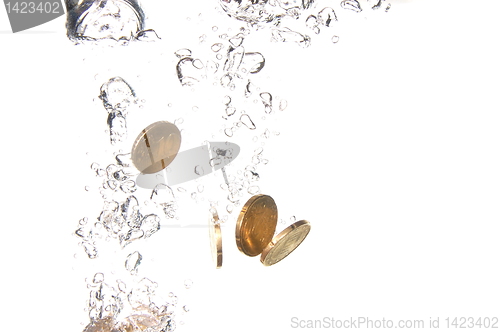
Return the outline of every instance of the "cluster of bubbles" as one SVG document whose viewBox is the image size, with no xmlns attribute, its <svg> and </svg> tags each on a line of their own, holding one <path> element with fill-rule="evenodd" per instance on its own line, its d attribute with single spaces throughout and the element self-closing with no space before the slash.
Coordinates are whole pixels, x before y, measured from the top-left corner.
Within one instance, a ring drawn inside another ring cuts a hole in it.
<svg viewBox="0 0 500 332">
<path fill-rule="evenodd" d="M 132 287 L 127 286 L 121 279 L 111 283 L 106 281 L 103 273 L 96 273 L 91 280 L 87 280 L 87 288 L 90 290 L 87 309 L 91 318 L 91 322 L 85 327 L 84 332 L 164 332 L 174 331 L 176 326 L 174 318 L 178 303 L 177 297 L 172 293 L 169 294 L 168 300 L 161 299 L 156 293 L 158 285 L 154 282 L 147 278 L 143 278 Z M 185 312 L 187 307 L 182 307 Z"/>
<path fill-rule="evenodd" d="M 333 1 L 329 1 L 327 6 L 326 1 L 310 0 L 219 0 L 221 7 L 227 15 L 237 20 L 247 23 L 247 25 L 255 29 L 268 28 L 271 30 L 271 41 L 278 42 L 293 42 L 305 48 L 311 46 L 311 38 L 307 31 L 313 31 L 317 36 L 324 29 L 333 27 L 335 22 L 338 22 L 338 17 L 334 9 Z M 383 7 L 386 13 L 391 8 L 391 4 L 383 0 L 365 0 L 366 4 L 362 4 L 357 0 L 343 0 L 339 2 L 340 9 L 343 9 L 358 13 L 363 12 L 363 7 L 367 7 L 377 11 Z M 330 40 L 336 44 L 339 40 L 339 36 L 333 35 Z M 326 4 L 320 6 L 320 1 Z"/>
<path fill-rule="evenodd" d="M 154 29 L 144 29 L 145 15 L 142 9 L 136 0 L 66 0 L 67 14 L 67 34 L 70 39 L 76 43 L 93 42 L 107 40 L 111 42 L 126 45 L 131 41 L 152 41 L 160 39 Z"/>
</svg>

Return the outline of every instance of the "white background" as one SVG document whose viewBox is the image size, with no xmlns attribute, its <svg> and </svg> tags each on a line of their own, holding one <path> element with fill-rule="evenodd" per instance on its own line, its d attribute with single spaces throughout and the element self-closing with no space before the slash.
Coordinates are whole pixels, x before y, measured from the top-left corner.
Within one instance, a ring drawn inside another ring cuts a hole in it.
<svg viewBox="0 0 500 332">
<path fill-rule="evenodd" d="M 338 1 L 331 1 L 339 18 L 339 25 L 321 33 L 308 50 L 295 45 L 272 44 L 265 33 L 251 35 L 247 42 L 266 56 L 266 66 L 261 73 L 267 89 L 287 100 L 289 107 L 278 115 L 275 127 L 282 133 L 266 142 L 265 153 L 270 162 L 261 171 L 260 188 L 276 200 L 281 218 L 308 219 L 313 229 L 301 247 L 285 260 L 269 268 L 239 253 L 234 242 L 234 215 L 224 226 L 224 266 L 219 271 L 212 267 L 205 228 L 166 228 L 136 247 L 145 257 L 139 273 L 158 282 L 164 295 L 173 289 L 190 309 L 178 331 L 222 330 L 255 331 L 289 331 L 292 316 L 307 319 L 366 317 L 374 319 L 423 319 L 453 317 L 498 317 L 500 311 L 499 224 L 500 175 L 499 86 L 500 69 L 499 60 L 500 3 L 496 1 L 393 1 L 390 12 L 373 14 L 369 8 L 358 14 L 339 9 Z M 96 217 L 101 199 L 96 191 L 85 192 L 83 188 L 90 183 L 90 162 L 110 149 L 104 133 L 106 113 L 96 98 L 101 84 L 116 74 L 126 78 L 145 101 L 143 114 L 137 112 L 128 119 L 131 135 L 159 117 L 171 121 L 184 115 L 186 132 L 199 134 L 191 139 L 200 143 L 221 127 L 208 129 L 176 101 L 199 106 L 199 118 L 220 118 L 220 111 L 203 106 L 203 90 L 183 90 L 175 78 L 175 50 L 198 44 L 198 37 L 212 26 L 240 26 L 216 9 L 216 1 L 180 1 L 167 5 L 143 0 L 150 26 L 162 37 L 162 42 L 103 50 L 72 45 L 65 36 L 64 18 L 12 35 L 5 11 L 0 9 L 0 75 L 2 164 L 1 265 L 2 330 L 49 329 L 53 331 L 82 331 L 88 319 L 84 311 L 88 291 L 84 279 L 114 263 L 119 274 L 126 251 L 106 253 L 95 262 L 88 262 L 72 234 L 80 217 Z M 194 282 L 189 291 L 181 287 L 186 277 Z M 338 45 L 328 41 L 332 34 L 341 36 Z M 172 111 L 165 104 L 174 101 Z"/>
</svg>

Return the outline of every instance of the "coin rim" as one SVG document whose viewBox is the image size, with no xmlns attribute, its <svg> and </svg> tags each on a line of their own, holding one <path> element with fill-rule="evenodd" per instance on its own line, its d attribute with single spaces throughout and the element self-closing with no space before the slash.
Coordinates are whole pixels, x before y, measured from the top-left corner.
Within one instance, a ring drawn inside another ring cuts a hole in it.
<svg viewBox="0 0 500 332">
<path fill-rule="evenodd" d="M 180 149 L 182 142 L 182 136 L 180 130 L 175 124 L 168 121 L 162 120 L 161 121 L 157 121 L 149 125 L 142 130 L 141 131 L 137 136 L 132 145 L 130 158 L 134 166 L 137 170 L 143 174 L 154 174 L 163 170 L 170 165 L 177 155 Z M 155 172 L 151 173 L 144 173 L 143 171 L 139 170 L 135 163 L 134 158 L 134 151 L 135 151 L 139 141 L 143 138 L 152 127 L 159 123 L 163 123 L 172 125 L 177 131 L 177 133 L 179 137 L 179 145 L 177 148 L 177 150 L 173 156 L 174 156 L 170 162 L 170 163 L 166 164 L 165 167 Z"/>
<path fill-rule="evenodd" d="M 214 252 L 213 244 L 215 244 L 216 252 L 217 254 L 215 262 L 216 264 L 216 268 L 220 268 L 222 265 L 223 258 L 222 249 L 222 243 L 221 228 L 219 223 L 214 222 L 216 219 L 218 222 L 218 215 L 215 215 L 213 221 L 211 217 L 210 219 L 209 217 L 209 227 L 212 227 L 214 236 L 212 238 L 211 233 L 209 229 L 209 235 L 211 236 L 210 243 L 212 258 L 213 260 L 213 256 Z"/>
<path fill-rule="evenodd" d="M 305 239 L 308 235 L 311 229 L 311 225 L 309 221 L 305 220 L 301 220 L 294 223 L 283 230 L 280 233 L 273 237 L 272 241 L 264 249 L 261 255 L 260 259 L 261 263 L 265 266 L 270 266 L 275 264 L 279 262 L 285 258 L 297 248 Z M 266 262 L 266 258 L 268 255 L 275 247 L 279 242 L 288 236 L 292 231 L 301 227 L 305 227 L 307 224 L 308 230 L 305 236 L 295 247 L 279 260 L 273 263 L 274 264 L 269 264 Z"/>
<path fill-rule="evenodd" d="M 272 201 L 277 211 L 277 207 L 276 203 L 272 197 L 268 195 L 264 194 L 259 194 L 251 197 L 245 204 L 241 210 L 238 216 L 236 226 L 236 243 L 239 250 L 241 252 L 248 256 L 253 257 L 258 256 L 262 252 L 252 255 L 246 252 L 243 247 L 243 239 L 241 235 L 242 225 L 245 215 L 248 211 L 252 204 L 258 199 L 265 196 L 269 197 Z M 276 213 L 276 217 L 275 226 L 273 232 L 274 234 L 278 220 L 278 216 Z"/>
</svg>

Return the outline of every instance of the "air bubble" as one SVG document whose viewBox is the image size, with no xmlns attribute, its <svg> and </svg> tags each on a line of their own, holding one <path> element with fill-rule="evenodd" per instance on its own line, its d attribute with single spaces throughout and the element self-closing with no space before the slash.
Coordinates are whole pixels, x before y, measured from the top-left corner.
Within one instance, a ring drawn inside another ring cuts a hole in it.
<svg viewBox="0 0 500 332">
<path fill-rule="evenodd" d="M 362 9 L 358 1 L 356 0 L 342 0 L 340 4 L 343 9 L 351 10 L 358 13 L 362 11 Z"/>
<path fill-rule="evenodd" d="M 181 58 L 191 57 L 192 53 L 193 52 L 189 49 L 183 48 L 174 52 L 174 53 L 178 58 L 183 59 Z"/>
<path fill-rule="evenodd" d="M 319 23 L 329 28 L 332 21 L 337 21 L 337 17 L 334 10 L 333 9 L 329 7 L 324 7 L 318 14 L 318 19 Z"/>
<path fill-rule="evenodd" d="M 233 132 L 232 128 L 227 128 L 224 130 L 224 134 L 229 137 L 232 137 L 234 133 Z"/>
<path fill-rule="evenodd" d="M 98 284 L 103 282 L 104 280 L 104 274 L 102 273 L 96 273 L 94 276 L 92 281 L 94 284 Z"/>
<path fill-rule="evenodd" d="M 188 279 L 184 280 L 184 286 L 186 289 L 190 289 L 193 285 L 193 281 L 191 279 Z"/>
<path fill-rule="evenodd" d="M 226 111 L 226 115 L 229 116 L 231 116 L 235 114 L 236 110 L 236 108 L 231 106 L 228 106 L 225 111 Z"/>
<path fill-rule="evenodd" d="M 223 48 L 223 44 L 221 43 L 216 43 L 211 46 L 211 50 L 214 52 L 218 52 Z"/>
<path fill-rule="evenodd" d="M 126 270 L 130 272 L 132 274 L 137 274 L 137 271 L 140 264 L 142 260 L 142 255 L 137 251 L 135 251 L 127 256 L 127 258 L 125 262 L 125 266 Z"/>
<path fill-rule="evenodd" d="M 260 193 L 260 188 L 257 186 L 252 186 L 248 188 L 247 192 L 252 195 L 255 195 Z"/>
<path fill-rule="evenodd" d="M 257 129 L 255 125 L 249 116 L 250 115 L 244 114 L 243 113 L 240 117 L 240 121 L 248 128 L 251 130 Z"/>
<path fill-rule="evenodd" d="M 198 176 L 203 176 L 205 172 L 204 171 L 203 167 L 199 165 L 198 165 L 196 166 L 195 166 L 194 170 L 195 174 L 200 175 Z"/>
<path fill-rule="evenodd" d="M 279 110 L 282 111 L 283 111 L 287 108 L 288 104 L 289 103 L 285 100 L 283 98 L 280 102 L 279 106 Z"/>
</svg>

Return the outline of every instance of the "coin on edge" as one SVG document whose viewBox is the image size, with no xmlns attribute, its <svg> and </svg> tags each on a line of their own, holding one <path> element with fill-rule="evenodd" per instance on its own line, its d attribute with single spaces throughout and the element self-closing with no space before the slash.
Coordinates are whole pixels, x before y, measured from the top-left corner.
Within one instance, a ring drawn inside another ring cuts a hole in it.
<svg viewBox="0 0 500 332">
<path fill-rule="evenodd" d="M 263 251 L 260 260 L 266 267 L 277 263 L 286 257 L 301 244 L 308 234 L 311 228 L 310 223 L 305 220 L 300 220 L 291 225 L 278 234 L 273 239 Z"/>
<path fill-rule="evenodd" d="M 179 130 L 176 125 L 166 121 L 160 121 L 152 124 L 145 128 L 137 137 L 133 144 L 131 152 L 131 158 L 136 168 L 143 174 L 152 174 L 160 171 L 167 167 L 175 158 L 179 150 L 181 142 L 181 135 Z"/>
<path fill-rule="evenodd" d="M 237 219 L 236 232 L 236 241 L 238 249 L 247 256 L 256 256 L 262 253 L 263 249 L 267 246 L 272 239 L 276 228 L 278 217 L 278 213 L 276 204 L 273 198 L 267 195 L 260 194 L 254 196 L 248 200 L 242 209 Z"/>
<path fill-rule="evenodd" d="M 216 268 L 220 268 L 222 265 L 222 244 L 221 229 L 217 212 L 213 212 L 211 217 L 209 219 L 209 233 L 210 243 L 212 258 L 215 264 L 216 264 Z"/>
</svg>

